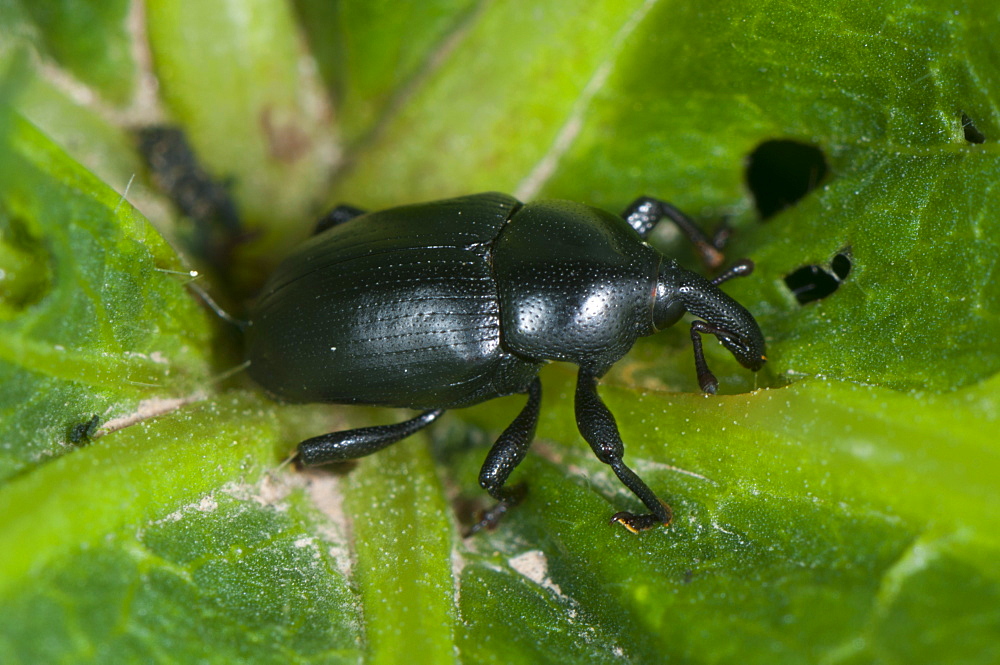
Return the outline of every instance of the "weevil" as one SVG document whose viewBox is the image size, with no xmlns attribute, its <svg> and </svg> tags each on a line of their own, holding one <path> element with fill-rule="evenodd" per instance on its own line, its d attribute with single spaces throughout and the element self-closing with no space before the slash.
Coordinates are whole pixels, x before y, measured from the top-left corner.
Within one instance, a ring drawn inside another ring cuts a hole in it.
<svg viewBox="0 0 1000 665">
<path fill-rule="evenodd" d="M 686 269 L 645 241 L 660 220 L 671 219 L 696 243 L 708 263 L 722 263 L 717 249 L 686 215 L 659 199 L 640 197 L 621 216 L 574 202 L 553 200 L 525 203 L 501 193 L 486 193 L 371 212 L 341 205 L 320 222 L 317 233 L 289 256 L 270 276 L 251 310 L 246 336 L 250 375 L 272 395 L 284 401 L 374 405 L 421 410 L 418 416 L 400 423 L 339 431 L 302 441 L 297 454 L 306 466 L 366 457 L 430 425 L 447 410 L 523 392 L 528 402 L 490 449 L 479 475 L 480 485 L 498 502 L 470 531 L 493 526 L 524 492 L 505 483 L 525 455 L 536 431 L 541 399 L 540 367 L 553 360 L 578 365 L 574 410 L 579 430 L 596 455 L 646 507 L 647 513 L 617 512 L 610 520 L 636 533 L 671 523 L 672 511 L 623 460 L 624 446 L 614 417 L 597 392 L 598 381 L 640 338 L 676 324 L 687 312 L 697 317 L 690 329 L 699 384 L 703 391 L 714 394 L 718 385 L 703 356 L 702 335 L 714 335 L 744 367 L 757 372 L 765 362 L 763 334 L 750 312 L 718 287 L 725 280 L 750 273 L 754 265 L 745 259 L 712 280 Z"/>
</svg>

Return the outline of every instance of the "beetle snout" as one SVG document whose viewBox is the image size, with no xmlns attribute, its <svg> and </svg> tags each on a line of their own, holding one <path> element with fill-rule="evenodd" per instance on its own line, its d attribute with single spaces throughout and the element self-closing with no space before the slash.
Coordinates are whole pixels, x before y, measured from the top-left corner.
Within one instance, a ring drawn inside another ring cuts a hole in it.
<svg viewBox="0 0 1000 665">
<path fill-rule="evenodd" d="M 733 355 L 741 365 L 755 372 L 760 370 L 766 362 L 766 357 L 764 353 L 764 348 L 763 339 L 752 339 L 742 336 L 734 336 L 721 339 L 722 343 Z"/>
<path fill-rule="evenodd" d="M 759 326 L 751 313 L 739 303 L 703 277 L 687 272 L 686 281 L 678 290 L 681 298 L 688 312 L 705 321 L 712 329 L 703 331 L 716 335 L 719 340 L 733 355 L 741 365 L 753 371 L 758 371 L 766 363 L 764 338 Z"/>
</svg>

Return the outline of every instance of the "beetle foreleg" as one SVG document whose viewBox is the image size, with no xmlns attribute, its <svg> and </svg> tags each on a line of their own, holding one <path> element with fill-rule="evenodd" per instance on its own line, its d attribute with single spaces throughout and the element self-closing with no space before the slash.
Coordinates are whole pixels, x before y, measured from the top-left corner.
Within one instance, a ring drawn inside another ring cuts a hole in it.
<svg viewBox="0 0 1000 665">
<path fill-rule="evenodd" d="M 509 509 L 521 501 L 526 491 L 524 484 L 509 488 L 504 486 L 511 473 L 523 459 L 533 439 L 539 416 L 541 399 L 541 380 L 536 376 L 528 388 L 528 400 L 521 412 L 496 441 L 487 456 L 479 474 L 479 483 L 493 498 L 497 499 L 498 504 L 484 513 L 479 522 L 471 527 L 465 536 L 470 536 L 484 528 L 492 529 Z"/>
<path fill-rule="evenodd" d="M 672 520 L 672 512 L 669 506 L 655 495 L 651 489 L 623 462 L 624 446 L 613 415 L 603 402 L 596 390 L 597 378 L 595 374 L 581 368 L 579 373 L 575 397 L 575 406 L 578 429 L 591 446 L 599 460 L 609 465 L 623 484 L 636 495 L 652 513 L 639 516 L 628 512 L 617 512 L 611 519 L 611 523 L 619 523 L 634 534 L 661 525 L 668 526 Z"/>
<path fill-rule="evenodd" d="M 360 458 L 378 451 L 415 433 L 435 421 L 445 411 L 442 409 L 427 411 L 412 419 L 396 424 L 360 428 L 331 433 L 311 438 L 300 443 L 298 447 L 298 457 L 305 466 L 312 466 Z"/>
<path fill-rule="evenodd" d="M 729 233 L 722 226 L 711 239 L 684 213 L 669 203 L 652 197 L 639 197 L 620 215 L 645 239 L 662 219 L 666 218 L 672 221 L 696 247 L 704 264 L 711 269 L 719 267 L 724 259 L 721 249 Z"/>
</svg>

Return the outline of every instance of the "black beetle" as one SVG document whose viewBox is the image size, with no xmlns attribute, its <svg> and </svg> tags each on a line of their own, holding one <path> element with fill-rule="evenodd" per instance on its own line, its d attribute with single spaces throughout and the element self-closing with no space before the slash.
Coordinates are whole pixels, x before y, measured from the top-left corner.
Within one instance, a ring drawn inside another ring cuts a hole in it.
<svg viewBox="0 0 1000 665">
<path fill-rule="evenodd" d="M 527 393 L 528 403 L 491 448 L 480 474 L 480 485 L 499 502 L 471 531 L 492 526 L 524 492 L 503 485 L 526 453 L 538 421 L 541 391 L 538 369 L 549 360 L 567 361 L 580 366 L 574 402 L 579 430 L 596 454 L 645 505 L 651 514 L 618 513 L 611 519 L 636 533 L 671 521 L 671 511 L 623 461 L 623 444 L 614 418 L 597 393 L 597 380 L 632 347 L 636 339 L 674 325 L 687 311 L 699 318 L 690 328 L 701 389 L 714 394 L 717 384 L 702 355 L 701 334 L 714 334 L 742 365 L 756 372 L 764 363 L 764 339 L 752 314 L 716 286 L 724 280 L 751 272 L 753 263 L 743 261 L 712 281 L 685 269 L 643 240 L 664 216 L 674 221 L 698 244 L 709 262 L 718 263 L 722 257 L 688 218 L 667 203 L 644 196 L 619 216 L 569 201 L 543 201 L 525 204 L 501 193 L 486 193 L 368 213 L 342 205 L 320 222 L 316 235 L 289 256 L 269 278 L 251 311 L 247 348 L 250 375 L 271 394 L 285 401 L 377 405 L 424 410 L 419 416 L 401 423 L 331 433 L 301 442 L 297 454 L 306 466 L 348 460 L 371 454 L 429 425 L 447 409 L 463 407 L 508 394 Z"/>
</svg>

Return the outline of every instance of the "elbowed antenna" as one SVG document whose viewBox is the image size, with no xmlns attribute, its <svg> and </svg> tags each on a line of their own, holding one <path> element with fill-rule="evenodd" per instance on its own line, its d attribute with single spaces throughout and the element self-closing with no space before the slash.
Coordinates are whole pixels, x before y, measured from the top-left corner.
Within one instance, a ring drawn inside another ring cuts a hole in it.
<svg viewBox="0 0 1000 665">
<path fill-rule="evenodd" d="M 743 277 L 752 275 L 755 265 L 751 259 L 741 259 L 732 266 L 722 273 L 710 280 L 711 284 L 718 285 L 724 282 L 737 277 Z"/>
</svg>

